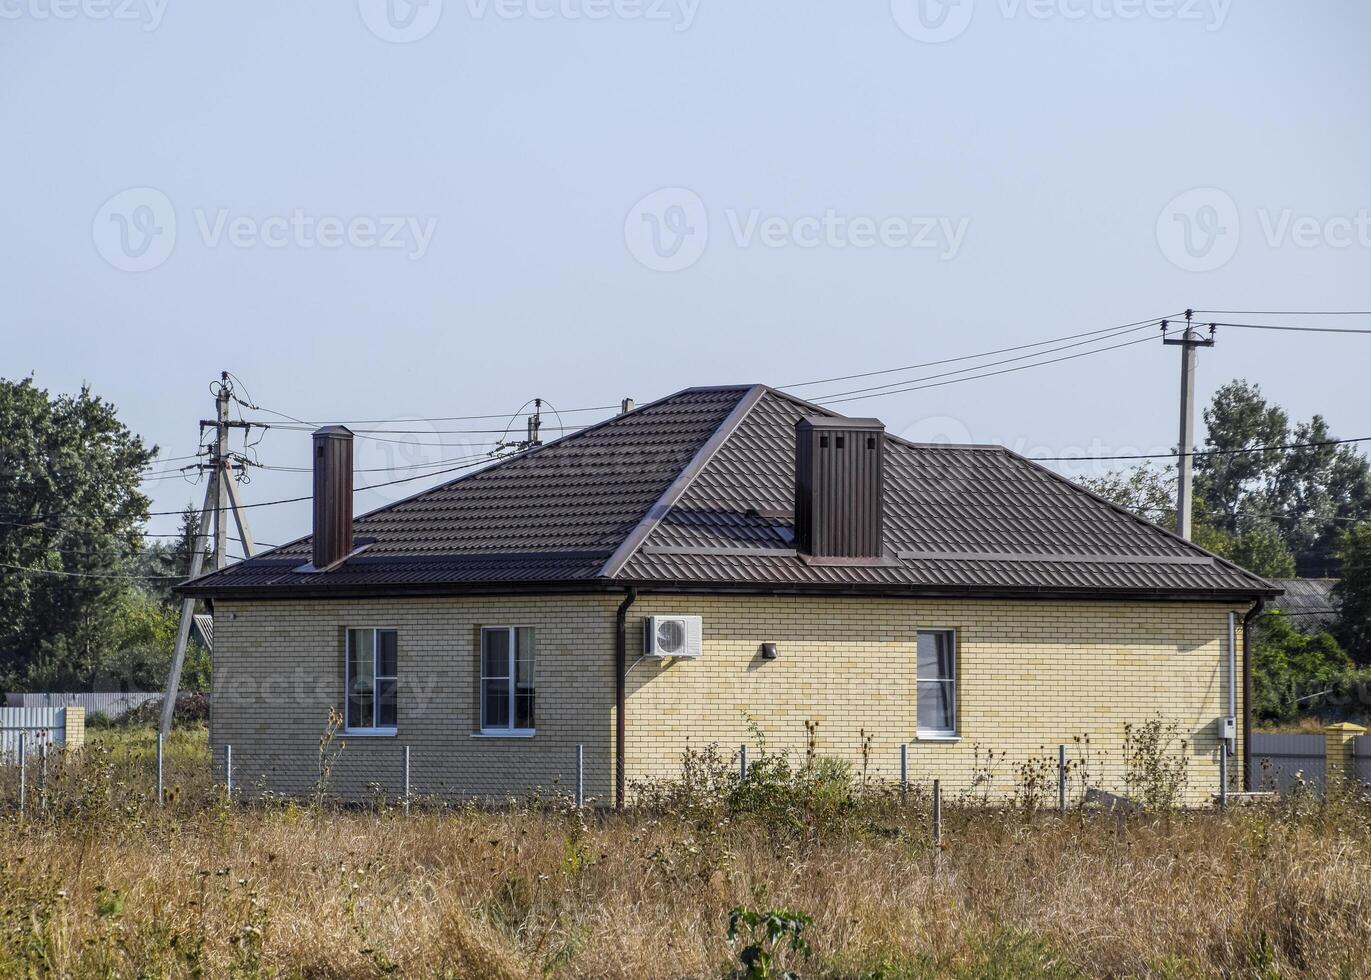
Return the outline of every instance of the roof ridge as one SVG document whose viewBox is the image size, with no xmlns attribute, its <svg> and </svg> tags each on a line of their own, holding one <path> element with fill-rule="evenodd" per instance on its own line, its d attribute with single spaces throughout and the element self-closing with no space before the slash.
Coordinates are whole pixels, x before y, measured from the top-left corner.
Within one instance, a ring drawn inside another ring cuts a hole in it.
<svg viewBox="0 0 1371 980">
<path fill-rule="evenodd" d="M 648 508 L 635 526 L 624 538 L 602 567 L 599 578 L 615 578 L 645 541 L 680 499 L 698 475 L 726 442 L 769 389 L 765 384 L 755 384 L 750 386 L 738 386 L 739 390 L 746 390 L 744 394 L 663 492 Z M 735 386 L 726 386 L 726 390 Z"/>
</svg>

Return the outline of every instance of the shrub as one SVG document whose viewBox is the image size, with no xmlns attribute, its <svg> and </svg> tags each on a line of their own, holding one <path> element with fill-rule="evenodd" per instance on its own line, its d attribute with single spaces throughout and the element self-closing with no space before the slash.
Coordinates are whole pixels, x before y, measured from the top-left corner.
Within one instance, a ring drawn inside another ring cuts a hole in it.
<svg viewBox="0 0 1371 980">
<path fill-rule="evenodd" d="M 1157 718 L 1137 726 L 1125 722 L 1123 750 L 1127 791 L 1130 798 L 1146 810 L 1173 811 L 1180 802 L 1188 777 L 1187 742 L 1178 736 L 1179 728 L 1176 723 Z"/>
</svg>

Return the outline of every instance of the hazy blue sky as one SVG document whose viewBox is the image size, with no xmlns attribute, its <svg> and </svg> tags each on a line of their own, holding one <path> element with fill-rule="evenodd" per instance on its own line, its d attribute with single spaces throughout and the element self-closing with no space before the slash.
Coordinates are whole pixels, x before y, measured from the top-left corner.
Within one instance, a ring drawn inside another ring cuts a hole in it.
<svg viewBox="0 0 1371 980">
<path fill-rule="evenodd" d="M 168 457 L 191 453 L 219 370 L 232 369 L 258 403 L 313 421 L 509 413 L 537 394 L 563 409 L 649 399 L 692 384 L 762 381 L 781 384 L 925 361 L 1110 326 L 1184 309 L 1371 309 L 1371 58 L 1371 7 L 1362 0 L 900 0 L 852 4 L 697 0 L 462 0 L 191 4 L 176 0 L 0 0 L 1 372 L 65 392 L 87 381 Z M 1001 442 L 1031 453 L 1161 451 L 1174 444 L 1177 353 L 1154 342 L 1036 370 L 843 405 L 912 437 Z M 1341 435 L 1371 435 L 1366 379 L 1371 339 L 1228 330 L 1201 358 L 1200 392 L 1245 375 L 1300 417 L 1321 410 Z M 362 444 L 358 467 L 387 467 L 386 449 L 441 460 L 495 436 L 431 433 L 416 446 Z M 279 542 L 308 529 L 305 504 L 254 510 L 258 537 Z M 257 448 L 264 463 L 307 467 L 307 435 L 276 429 Z M 258 501 L 308 492 L 304 474 L 258 471 L 244 495 Z M 148 483 L 160 511 L 199 497 L 175 478 Z M 368 492 L 360 510 L 388 499 Z"/>
</svg>

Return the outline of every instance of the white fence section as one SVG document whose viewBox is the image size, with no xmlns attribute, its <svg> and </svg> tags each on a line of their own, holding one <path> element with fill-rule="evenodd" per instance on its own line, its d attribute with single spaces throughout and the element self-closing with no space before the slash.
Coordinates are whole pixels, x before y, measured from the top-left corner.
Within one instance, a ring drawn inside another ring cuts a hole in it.
<svg viewBox="0 0 1371 980">
<path fill-rule="evenodd" d="M 66 708 L 16 707 L 0 707 L 0 764 L 13 764 L 17 759 L 21 733 L 25 736 L 26 754 L 35 759 L 43 750 L 44 745 L 50 751 L 65 745 L 65 724 Z"/>
<path fill-rule="evenodd" d="M 159 700 L 163 695 L 159 692 L 100 692 L 96 693 L 9 693 L 6 698 L 6 704 L 11 707 L 36 708 L 56 708 L 70 706 L 77 706 L 85 708 L 87 719 L 98 712 L 114 720 L 136 707 L 149 701 Z"/>
</svg>

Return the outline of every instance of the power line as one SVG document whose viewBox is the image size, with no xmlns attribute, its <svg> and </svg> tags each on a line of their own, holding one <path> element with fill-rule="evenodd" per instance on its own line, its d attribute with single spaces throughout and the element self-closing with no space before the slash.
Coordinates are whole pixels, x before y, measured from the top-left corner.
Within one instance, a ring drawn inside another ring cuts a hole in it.
<svg viewBox="0 0 1371 980">
<path fill-rule="evenodd" d="M 877 392 L 899 387 L 904 385 L 978 371 L 991 367 L 1033 359 L 1044 355 L 1100 342 L 1151 328 L 1155 323 L 1124 329 L 1099 337 L 1038 351 L 1032 353 L 925 376 L 920 378 L 905 379 L 895 382 L 844 391 L 836 394 L 851 395 L 868 392 Z M 815 400 L 822 403 L 825 398 L 834 397 L 833 393 L 823 396 L 816 396 Z"/>
<path fill-rule="evenodd" d="M 1221 315 L 1256 316 L 1371 316 L 1371 311 L 1351 311 L 1345 310 L 1327 311 L 1265 311 L 1243 310 L 1193 310 L 1193 312 Z"/>
<path fill-rule="evenodd" d="M 353 435 L 366 437 L 370 433 L 378 433 L 392 435 L 414 434 L 418 435 L 435 434 L 508 434 L 509 428 L 500 429 L 429 429 L 425 430 L 409 429 L 352 429 Z M 309 432 L 314 431 L 310 426 L 272 425 L 268 427 L 275 430 Z M 577 431 L 584 426 L 549 426 L 545 428 L 555 431 Z"/>
<path fill-rule="evenodd" d="M 919 369 L 953 363 L 1054 344 L 1070 340 L 1118 331 L 1155 325 L 1169 317 L 1157 317 L 1146 320 L 1123 324 L 1031 343 L 973 354 L 914 364 L 898 367 L 810 381 L 781 385 L 782 388 L 797 388 Z M 1180 314 L 1169 314 L 1174 317 Z"/>
<path fill-rule="evenodd" d="M 509 419 L 520 412 L 509 413 L 442 417 L 416 417 L 392 419 L 363 419 L 341 420 L 331 424 L 352 425 L 381 425 L 428 422 L 473 421 L 483 421 Z M 268 413 L 302 425 L 317 428 L 318 424 L 276 410 L 255 405 L 247 405 L 250 409 Z M 562 414 L 568 414 L 616 410 L 620 407 L 616 405 L 606 405 L 567 409 Z"/>
<path fill-rule="evenodd" d="M 997 371 L 934 382 L 929 384 L 917 384 L 907 387 L 867 394 L 856 394 L 849 392 L 841 392 L 814 400 L 819 404 L 835 404 L 933 388 L 973 380 L 1021 371 L 1083 357 L 1154 341 L 1150 336 L 1119 344 L 1085 351 L 1052 359 L 1022 365 Z M 925 379 L 910 379 L 918 382 Z"/>
<path fill-rule="evenodd" d="M 1198 450 L 1188 454 L 1194 457 L 1232 455 L 1323 447 L 1371 441 L 1371 436 L 1306 443 L 1295 443 L 1231 449 L 1207 450 Z M 1159 459 L 1176 459 L 1182 454 L 1173 453 L 1091 456 L 1023 457 L 1038 462 L 1057 461 L 1085 462 L 1094 461 Z"/>
<path fill-rule="evenodd" d="M 1212 326 L 1233 328 L 1283 331 L 1352 334 L 1371 334 L 1371 328 L 1345 328 L 1301 326 L 1220 322 L 1215 322 Z"/>
<path fill-rule="evenodd" d="M 185 577 L 181 575 L 151 576 L 135 576 L 122 573 L 109 574 L 65 571 L 65 570 L 30 568 L 29 567 L 0 563 L 0 568 L 21 572 L 62 576 L 66 577 L 100 579 L 119 579 L 131 581 L 156 581 L 180 580 Z"/>
<path fill-rule="evenodd" d="M 494 462 L 498 457 L 483 456 L 481 460 L 451 467 L 446 469 L 354 488 L 352 492 L 357 493 L 438 476 L 480 465 L 484 462 Z M 241 504 L 240 509 L 255 508 L 313 500 L 312 494 L 293 497 Z M 172 511 L 150 512 L 145 516 L 168 516 L 181 515 L 183 510 Z M 212 513 L 217 509 L 211 507 L 207 509 Z M 232 508 L 216 508 L 225 511 Z"/>
</svg>

